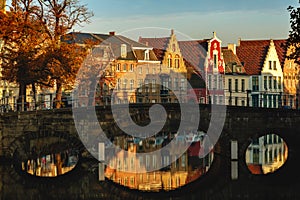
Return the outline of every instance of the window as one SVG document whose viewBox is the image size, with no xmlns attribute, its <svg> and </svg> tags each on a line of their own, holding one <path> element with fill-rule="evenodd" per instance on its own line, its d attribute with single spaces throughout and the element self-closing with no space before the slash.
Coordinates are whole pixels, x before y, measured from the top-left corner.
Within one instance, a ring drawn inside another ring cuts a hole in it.
<svg viewBox="0 0 300 200">
<path fill-rule="evenodd" d="M 130 81 L 130 90 L 133 90 L 134 80 L 132 78 Z"/>
<path fill-rule="evenodd" d="M 134 71 L 134 64 L 130 64 L 130 68 L 129 71 L 132 72 Z"/>
<path fill-rule="evenodd" d="M 214 75 L 214 86 L 213 84 L 214 89 L 217 89 L 218 87 L 218 75 Z"/>
<path fill-rule="evenodd" d="M 276 70 L 277 70 L 276 61 L 273 61 L 273 69 Z"/>
<path fill-rule="evenodd" d="M 141 92 L 142 90 L 143 79 L 138 79 L 138 91 Z"/>
<path fill-rule="evenodd" d="M 268 89 L 267 86 L 267 76 L 264 76 L 264 89 L 267 90 Z"/>
<path fill-rule="evenodd" d="M 219 104 L 221 105 L 225 104 L 223 102 L 223 96 L 219 96 Z"/>
<path fill-rule="evenodd" d="M 268 95 L 269 106 L 267 107 L 272 108 L 272 95 Z"/>
<path fill-rule="evenodd" d="M 185 167 L 186 165 L 186 160 L 185 153 L 181 158 L 181 167 Z"/>
<path fill-rule="evenodd" d="M 253 150 L 253 162 L 254 164 L 258 164 L 259 162 L 259 149 L 255 148 Z"/>
<path fill-rule="evenodd" d="M 277 95 L 273 95 L 273 107 L 276 108 L 277 108 Z"/>
<path fill-rule="evenodd" d="M 149 60 L 150 59 L 149 54 L 149 50 L 145 50 L 144 60 Z"/>
<path fill-rule="evenodd" d="M 235 79 L 235 92 L 238 92 L 238 79 Z"/>
<path fill-rule="evenodd" d="M 228 79 L 228 89 L 230 93 L 232 90 L 232 79 Z"/>
<path fill-rule="evenodd" d="M 130 185 L 133 186 L 134 184 L 134 177 L 131 177 L 130 180 Z"/>
<path fill-rule="evenodd" d="M 242 79 L 241 82 L 241 91 L 244 92 L 245 92 L 245 79 Z"/>
<path fill-rule="evenodd" d="M 278 89 L 281 89 L 281 77 L 278 77 Z"/>
<path fill-rule="evenodd" d="M 120 71 L 121 69 L 121 64 L 119 62 L 117 65 L 116 71 Z"/>
<path fill-rule="evenodd" d="M 258 77 L 252 77 L 252 90 L 254 91 L 258 91 L 259 89 L 259 82 Z"/>
<path fill-rule="evenodd" d="M 121 56 L 122 58 L 126 58 L 127 56 L 127 48 L 126 44 L 122 44 L 121 47 Z"/>
<path fill-rule="evenodd" d="M 238 97 L 235 97 L 235 105 L 238 106 Z"/>
<path fill-rule="evenodd" d="M 273 83 L 274 89 L 277 89 L 277 77 L 274 77 L 273 79 Z"/>
<path fill-rule="evenodd" d="M 175 60 L 175 68 L 180 68 L 180 62 L 179 57 L 180 56 L 176 55 Z"/>
<path fill-rule="evenodd" d="M 142 74 L 142 67 L 137 68 L 139 69 L 139 74 Z"/>
<path fill-rule="evenodd" d="M 127 71 L 127 64 L 125 62 L 123 65 L 123 71 Z"/>
<path fill-rule="evenodd" d="M 263 96 L 263 107 L 266 108 L 267 106 L 268 101 L 267 100 L 267 95 L 265 93 Z"/>
<path fill-rule="evenodd" d="M 127 88 L 127 79 L 124 79 L 123 84 L 123 89 L 126 90 Z"/>
<path fill-rule="evenodd" d="M 155 92 L 156 90 L 156 79 L 152 79 L 152 92 Z"/>
<path fill-rule="evenodd" d="M 148 92 L 149 87 L 149 79 L 145 79 L 145 89 L 148 94 L 149 90 Z"/>
<path fill-rule="evenodd" d="M 213 98 L 213 104 L 217 104 L 218 100 L 218 96 L 214 95 Z"/>
<path fill-rule="evenodd" d="M 219 78 L 219 89 L 223 89 L 223 77 L 221 75 Z"/>
<path fill-rule="evenodd" d="M 208 75 L 208 89 L 211 89 L 212 88 L 211 75 Z"/>
<path fill-rule="evenodd" d="M 179 86 L 178 78 L 174 78 L 174 90 L 178 90 Z"/>
<path fill-rule="evenodd" d="M 241 102 L 242 107 L 243 106 L 245 106 L 245 101 L 243 99 Z"/>
<path fill-rule="evenodd" d="M 252 95 L 252 106 L 254 107 L 258 107 L 259 105 L 259 96 L 257 95 Z"/>
<path fill-rule="evenodd" d="M 217 67 L 218 62 L 217 58 L 217 54 L 215 54 L 213 55 L 214 69 L 218 68 Z"/>
<path fill-rule="evenodd" d="M 120 90 L 121 88 L 121 79 L 117 79 L 117 90 Z"/>
<path fill-rule="evenodd" d="M 185 80 L 183 77 L 181 80 L 181 86 L 180 84 L 181 90 L 185 91 L 186 87 L 185 83 L 186 85 Z"/>
<path fill-rule="evenodd" d="M 269 61 L 269 69 L 272 70 L 272 61 Z"/>
<path fill-rule="evenodd" d="M 168 67 L 171 68 L 172 66 L 172 56 L 170 55 L 168 55 Z"/>
<path fill-rule="evenodd" d="M 273 81 L 272 78 L 273 80 L 272 76 L 269 76 L 269 89 L 272 89 L 272 83 Z"/>
</svg>

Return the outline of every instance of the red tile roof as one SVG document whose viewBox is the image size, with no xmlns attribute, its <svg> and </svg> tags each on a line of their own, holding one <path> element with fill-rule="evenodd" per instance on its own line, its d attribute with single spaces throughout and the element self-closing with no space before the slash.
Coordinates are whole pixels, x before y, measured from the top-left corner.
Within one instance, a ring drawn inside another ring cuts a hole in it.
<svg viewBox="0 0 300 200">
<path fill-rule="evenodd" d="M 261 72 L 265 59 L 266 55 L 267 55 L 270 43 L 270 40 L 249 40 L 247 41 L 240 41 L 240 45 L 238 46 L 237 47 L 237 55 L 244 66 L 248 75 L 259 75 Z M 283 65 L 285 57 L 285 49 L 284 45 L 286 41 L 287 40 L 273 40 L 276 49 L 281 65 Z"/>
<path fill-rule="evenodd" d="M 247 164 L 248 168 L 252 174 L 264 174 L 262 169 L 262 165 L 258 164 Z"/>
</svg>

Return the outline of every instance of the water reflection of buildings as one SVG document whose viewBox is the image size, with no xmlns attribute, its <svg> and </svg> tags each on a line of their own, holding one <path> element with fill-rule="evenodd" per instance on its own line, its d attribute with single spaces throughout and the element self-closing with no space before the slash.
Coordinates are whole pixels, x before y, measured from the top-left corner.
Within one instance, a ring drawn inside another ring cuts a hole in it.
<svg viewBox="0 0 300 200">
<path fill-rule="evenodd" d="M 36 159 L 30 159 L 26 161 L 28 162 L 22 162 L 22 170 L 32 175 L 44 177 L 55 177 L 66 173 L 72 170 L 76 165 L 78 161 L 78 155 L 72 151 L 68 150 L 66 152 L 60 153 L 52 154 L 40 157 Z"/>
<path fill-rule="evenodd" d="M 287 146 L 283 139 L 281 138 L 277 135 L 273 134 L 269 134 L 259 138 L 253 141 L 248 148 L 246 152 L 246 162 L 251 173 L 256 174 L 264 174 L 271 173 L 275 171 L 281 167 L 285 162 L 287 160 L 288 152 Z"/>
<path fill-rule="evenodd" d="M 197 179 L 209 170 L 213 157 L 213 153 L 211 153 L 203 159 L 199 159 L 200 141 L 193 142 L 189 149 L 185 153 L 181 154 L 178 147 L 185 141 L 180 141 L 167 153 L 162 153 L 162 155 L 149 155 L 141 156 L 136 153 L 152 152 L 153 151 L 162 148 L 170 138 L 164 138 L 163 141 L 159 138 L 148 138 L 147 141 L 136 141 L 123 137 L 119 137 L 114 140 L 115 144 L 128 151 L 127 155 L 122 150 L 112 159 L 110 161 L 105 171 L 105 176 L 109 179 L 121 185 L 134 189 L 142 190 L 146 191 L 171 190 L 181 187 Z M 145 172 L 155 168 L 161 164 L 168 165 L 160 170 L 156 170 L 149 172 Z M 175 162 L 171 163 L 172 158 L 176 158 Z M 156 142 L 150 142 L 151 140 Z"/>
</svg>

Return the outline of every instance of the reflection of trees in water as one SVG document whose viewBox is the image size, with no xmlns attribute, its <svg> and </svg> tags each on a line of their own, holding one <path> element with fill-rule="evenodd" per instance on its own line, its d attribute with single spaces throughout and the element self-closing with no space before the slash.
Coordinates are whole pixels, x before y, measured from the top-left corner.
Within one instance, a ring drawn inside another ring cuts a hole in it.
<svg viewBox="0 0 300 200">
<path fill-rule="evenodd" d="M 55 177 L 66 173 L 72 170 L 76 165 L 78 161 L 78 151 L 77 151 L 73 149 L 69 149 L 59 153 L 55 153 L 46 155 L 33 159 L 29 159 L 25 162 L 22 162 L 22 170 L 27 172 L 28 173 L 36 176 L 47 177 Z"/>
</svg>

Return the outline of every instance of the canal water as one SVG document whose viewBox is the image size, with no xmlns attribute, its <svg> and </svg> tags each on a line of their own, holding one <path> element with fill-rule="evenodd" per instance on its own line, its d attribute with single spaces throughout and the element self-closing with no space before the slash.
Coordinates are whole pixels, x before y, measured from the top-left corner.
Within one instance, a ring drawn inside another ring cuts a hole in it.
<svg viewBox="0 0 300 200">
<path fill-rule="evenodd" d="M 220 160 L 227 160 L 212 148 L 209 154 L 204 157 L 199 156 L 201 152 L 202 137 L 188 137 L 191 144 L 187 151 L 181 154 L 174 149 L 160 157 L 136 157 L 136 152 L 155 150 L 163 146 L 167 140 L 166 137 L 157 137 L 143 143 L 141 139 L 119 136 L 114 138 L 113 142 L 125 150 L 132 153 L 126 156 L 122 152 L 116 153 L 107 166 L 92 157 L 82 157 L 77 148 L 55 148 L 55 152 L 34 150 L 26 160 L 0 160 L 0 199 L 84 199 L 145 199 L 153 200 L 164 199 L 199 199 L 203 200 L 214 199 L 299 199 L 299 180 L 293 183 L 289 182 L 267 181 L 261 182 L 262 178 L 270 177 L 274 180 L 281 180 L 276 177 L 276 171 L 282 167 L 288 158 L 288 149 L 286 143 L 276 135 L 272 134 L 257 139 L 250 144 L 246 152 L 246 158 L 244 162 L 248 168 L 246 173 L 242 168 L 243 163 L 239 163 L 239 175 L 237 179 L 232 179 L 231 166 Z M 159 170 L 147 171 L 152 166 L 157 164 L 159 160 L 169 162 L 170 158 L 176 156 L 176 161 Z M 204 134 L 197 132 L 191 136 L 200 136 Z M 184 141 L 179 140 L 177 145 Z M 66 147 L 64 144 L 59 147 Z"/>
</svg>

